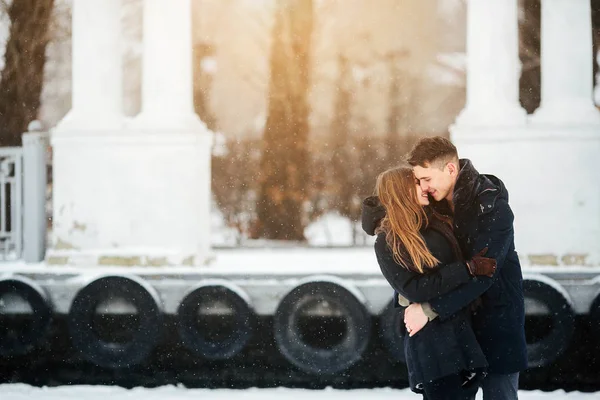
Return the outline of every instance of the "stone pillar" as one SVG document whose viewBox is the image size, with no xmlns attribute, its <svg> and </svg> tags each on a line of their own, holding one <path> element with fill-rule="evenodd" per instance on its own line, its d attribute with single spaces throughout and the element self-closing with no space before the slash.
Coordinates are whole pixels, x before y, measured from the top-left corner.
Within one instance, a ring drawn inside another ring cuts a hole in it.
<svg viewBox="0 0 600 400">
<path fill-rule="evenodd" d="M 201 123 L 194 111 L 193 102 L 193 79 L 192 56 L 191 1 L 187 0 L 168 1 L 162 0 L 145 0 L 143 6 L 143 48 L 142 111 L 133 123 L 132 127 L 153 130 L 162 128 L 187 130 L 200 127 Z"/>
<path fill-rule="evenodd" d="M 531 121 L 538 123 L 563 124 L 600 124 L 600 112 L 594 107 L 593 92 L 593 67 L 594 57 L 592 43 L 591 8 L 589 0 L 543 0 L 541 14 L 541 58 L 542 98 L 540 107 L 535 113 Z"/>
<path fill-rule="evenodd" d="M 470 0 L 468 20 L 468 93 L 467 106 L 450 130 L 452 140 L 459 150 L 459 156 L 471 159 L 479 172 L 493 174 L 503 180 L 510 195 L 510 204 L 515 216 L 514 224 L 516 248 L 523 265 L 600 265 L 600 187 L 594 165 L 600 151 L 600 127 L 597 122 L 599 116 L 592 103 L 592 54 L 589 0 L 542 0 L 542 103 L 540 109 L 523 123 L 524 114 L 518 105 L 518 68 L 516 0 Z"/>
<path fill-rule="evenodd" d="M 112 129 L 120 129 L 123 123 L 122 110 L 122 72 L 120 38 L 121 0 L 74 0 L 72 8 L 72 107 L 70 111 L 55 129 L 56 133 L 63 131 L 92 131 Z"/>
<path fill-rule="evenodd" d="M 210 259 L 211 135 L 193 110 L 191 23 L 190 0 L 144 0 L 143 109 L 139 116 L 123 126 L 112 122 L 120 110 L 122 97 L 120 68 L 116 68 L 121 49 L 116 44 L 120 30 L 116 24 L 121 15 L 117 0 L 74 0 L 73 38 L 74 44 L 74 109 L 70 118 L 79 124 L 63 124 L 53 132 L 53 235 L 46 261 L 50 264 L 82 266 L 197 266 L 206 264 Z M 108 15 L 115 17 L 114 24 L 108 24 Z M 87 129 L 96 131 L 81 133 Z"/>
<path fill-rule="evenodd" d="M 456 124 L 468 126 L 488 126 L 519 125 L 525 122 L 526 111 L 519 105 L 519 89 L 520 65 L 518 43 L 518 7 L 517 0 L 469 0 L 467 15 L 467 95 L 465 108 L 457 119 Z"/>
</svg>

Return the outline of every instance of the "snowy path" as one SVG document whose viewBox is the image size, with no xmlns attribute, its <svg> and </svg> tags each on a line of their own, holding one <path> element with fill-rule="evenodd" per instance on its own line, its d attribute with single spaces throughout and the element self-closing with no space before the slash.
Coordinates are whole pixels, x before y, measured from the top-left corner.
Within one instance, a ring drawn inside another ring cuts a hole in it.
<svg viewBox="0 0 600 400">
<path fill-rule="evenodd" d="M 332 400 L 336 399 L 351 400 L 365 399 L 374 400 L 417 400 L 422 398 L 406 389 L 396 390 L 387 388 L 362 390 L 336 390 L 332 389 L 318 390 L 286 389 L 288 388 L 235 390 L 221 389 L 186 389 L 182 387 L 168 386 L 153 389 L 137 388 L 129 390 L 118 387 L 106 386 L 64 386 L 52 388 L 38 388 L 23 384 L 5 384 L 0 386 L 0 399 L 5 400 L 23 400 L 27 399 L 40 400 L 78 399 L 93 400 L 139 400 L 227 400 L 231 399 L 254 400 L 279 400 L 283 398 L 290 400 L 312 400 L 323 399 Z M 565 400 L 598 399 L 598 393 L 565 392 L 561 390 L 552 392 L 532 391 L 519 391 L 519 400 L 543 400 L 558 399 Z M 480 392 L 477 400 L 481 399 Z"/>
</svg>

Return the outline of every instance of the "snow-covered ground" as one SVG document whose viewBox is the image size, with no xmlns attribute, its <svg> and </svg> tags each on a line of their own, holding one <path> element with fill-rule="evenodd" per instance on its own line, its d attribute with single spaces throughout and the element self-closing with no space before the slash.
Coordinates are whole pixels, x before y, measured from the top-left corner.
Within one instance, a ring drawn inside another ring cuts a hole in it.
<svg viewBox="0 0 600 400">
<path fill-rule="evenodd" d="M 312 247 L 353 246 L 353 222 L 334 211 L 325 214 L 309 224 L 305 229 L 306 244 Z M 240 233 L 235 229 L 227 225 L 221 212 L 213 200 L 211 215 L 211 245 L 223 247 L 259 247 L 272 245 L 274 243 L 268 243 L 263 240 L 251 240 L 243 236 L 239 244 L 238 241 Z M 374 239 L 363 232 L 359 223 L 354 222 L 356 233 L 356 245 L 360 246 L 373 244 Z"/>
<path fill-rule="evenodd" d="M 150 389 L 141 388 L 127 389 L 110 386 L 64 386 L 52 388 L 38 388 L 23 384 L 6 384 L 0 386 L 0 399 L 5 400 L 23 400 L 27 399 L 42 400 L 82 399 L 89 400 L 105 400 L 109 398 L 113 400 L 134 400 L 138 399 L 149 400 L 195 400 L 199 399 L 208 400 L 228 400 L 232 399 L 255 400 L 279 400 L 283 398 L 290 400 L 312 400 L 323 399 L 332 400 L 341 399 L 346 400 L 363 399 L 367 398 L 371 400 L 414 400 L 422 398 L 406 389 L 400 390 L 386 388 L 380 389 L 337 390 L 333 389 L 318 390 L 290 389 L 285 388 L 233 390 L 227 389 L 187 389 L 182 387 L 168 386 Z M 597 399 L 598 393 L 566 392 L 560 390 L 552 392 L 532 391 L 519 391 L 519 400 L 539 400 L 562 399 L 566 400 Z M 481 400 L 481 391 L 476 399 Z"/>
</svg>

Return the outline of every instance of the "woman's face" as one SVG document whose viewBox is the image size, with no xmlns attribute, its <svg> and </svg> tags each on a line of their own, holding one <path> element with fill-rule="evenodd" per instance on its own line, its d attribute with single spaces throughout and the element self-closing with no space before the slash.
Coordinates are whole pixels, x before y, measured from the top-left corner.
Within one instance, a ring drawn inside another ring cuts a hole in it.
<svg viewBox="0 0 600 400">
<path fill-rule="evenodd" d="M 428 197 L 428 193 L 422 190 L 418 179 L 415 179 L 416 191 L 419 203 L 422 206 L 426 206 L 430 204 L 429 198 Z"/>
</svg>

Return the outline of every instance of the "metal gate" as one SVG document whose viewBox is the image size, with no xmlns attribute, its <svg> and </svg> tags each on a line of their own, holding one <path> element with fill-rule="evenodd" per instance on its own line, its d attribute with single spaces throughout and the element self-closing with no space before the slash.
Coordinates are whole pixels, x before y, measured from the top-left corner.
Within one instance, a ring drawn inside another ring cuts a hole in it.
<svg viewBox="0 0 600 400">
<path fill-rule="evenodd" d="M 23 149 L 19 147 L 6 147 L 0 149 L 0 258 L 4 261 L 15 260 L 20 258 L 22 254 L 22 186 L 22 173 Z"/>
<path fill-rule="evenodd" d="M 0 261 L 8 261 L 23 260 L 27 262 L 38 262 L 44 260 L 46 244 L 46 186 L 47 182 L 46 165 L 46 151 L 48 143 L 48 137 L 46 133 L 23 133 L 23 147 L 0 147 Z"/>
</svg>

